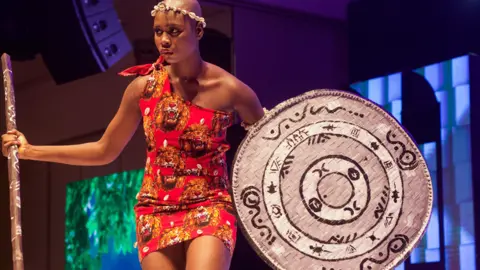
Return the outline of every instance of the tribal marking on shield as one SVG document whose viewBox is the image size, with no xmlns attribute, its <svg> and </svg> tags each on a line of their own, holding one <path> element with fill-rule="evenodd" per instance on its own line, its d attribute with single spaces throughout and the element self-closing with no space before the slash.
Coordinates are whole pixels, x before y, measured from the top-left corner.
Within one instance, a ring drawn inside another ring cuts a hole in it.
<svg viewBox="0 0 480 270">
<path fill-rule="evenodd" d="M 391 269 L 403 261 L 418 244 L 426 229 L 432 210 L 432 184 L 426 163 L 419 150 L 402 126 L 388 113 L 372 102 L 353 94 L 336 90 L 315 90 L 281 103 L 273 109 L 251 129 L 237 151 L 232 170 L 233 195 L 242 230 L 259 255 L 275 269 L 336 269 Z"/>
</svg>

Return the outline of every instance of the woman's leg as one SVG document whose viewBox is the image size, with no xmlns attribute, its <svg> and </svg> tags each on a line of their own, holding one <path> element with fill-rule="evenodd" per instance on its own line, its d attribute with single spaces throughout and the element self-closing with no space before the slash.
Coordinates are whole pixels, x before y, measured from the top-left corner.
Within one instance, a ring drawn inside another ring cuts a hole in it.
<svg viewBox="0 0 480 270">
<path fill-rule="evenodd" d="M 143 260 L 141 264 L 143 270 L 185 270 L 185 247 L 183 243 L 167 247 L 156 252 L 153 252 L 147 255 Z"/>
<path fill-rule="evenodd" d="M 205 235 L 197 238 L 189 242 L 185 243 L 186 251 L 186 270 L 228 270 L 230 266 L 231 258 L 230 252 L 224 244 L 219 238 L 212 236 Z"/>
</svg>

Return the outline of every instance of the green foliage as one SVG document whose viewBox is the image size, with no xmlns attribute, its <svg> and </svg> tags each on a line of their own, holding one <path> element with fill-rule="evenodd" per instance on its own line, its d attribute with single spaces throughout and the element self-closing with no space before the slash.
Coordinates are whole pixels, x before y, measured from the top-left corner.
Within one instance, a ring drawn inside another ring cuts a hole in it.
<svg viewBox="0 0 480 270">
<path fill-rule="evenodd" d="M 143 177 L 144 170 L 135 170 L 101 177 L 97 177 L 68 184 L 66 193 L 65 242 L 66 270 L 100 269 L 102 256 L 109 253 L 118 254 L 132 253 L 134 248 L 131 241 L 131 236 L 135 231 L 135 218 L 133 208 L 136 202 L 136 194 L 140 188 Z"/>
</svg>

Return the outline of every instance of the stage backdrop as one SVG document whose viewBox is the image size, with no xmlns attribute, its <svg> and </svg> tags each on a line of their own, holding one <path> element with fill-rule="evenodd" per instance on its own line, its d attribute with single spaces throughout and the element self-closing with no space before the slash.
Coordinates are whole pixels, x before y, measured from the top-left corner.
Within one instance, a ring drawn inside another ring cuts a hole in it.
<svg viewBox="0 0 480 270">
<path fill-rule="evenodd" d="M 437 188 L 436 172 L 439 169 L 443 170 L 444 232 L 439 231 L 438 206 L 437 199 L 434 200 L 434 206 L 431 220 L 426 233 L 419 247 L 413 251 L 410 259 L 412 264 L 435 262 L 440 260 L 440 237 L 445 237 L 445 270 L 475 270 L 475 235 L 473 203 L 470 118 L 470 77 L 473 77 L 469 69 L 471 56 L 463 56 L 446 61 L 430 65 L 414 70 L 417 74 L 422 75 L 431 85 L 440 104 L 442 167 L 437 168 L 435 143 L 428 143 L 419 146 L 425 158 L 432 176 L 434 191 L 437 195 Z M 383 77 L 371 79 L 364 82 L 353 84 L 352 87 L 364 96 L 383 106 L 389 111 L 401 122 L 402 94 L 402 73 L 397 73 Z M 404 269 L 403 265 L 397 269 Z"/>
<path fill-rule="evenodd" d="M 143 170 L 135 170 L 126 172 L 74 182 L 67 185 L 65 217 L 65 270 L 96 269 L 141 269 L 138 261 L 137 250 L 134 246 L 135 240 L 135 219 L 133 210 L 136 194 L 140 188 L 143 177 Z"/>
</svg>

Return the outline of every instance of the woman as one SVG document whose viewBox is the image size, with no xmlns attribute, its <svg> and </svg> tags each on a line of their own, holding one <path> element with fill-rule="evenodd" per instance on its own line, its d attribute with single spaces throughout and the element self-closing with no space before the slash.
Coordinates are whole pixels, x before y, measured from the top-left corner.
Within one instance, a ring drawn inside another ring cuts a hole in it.
<svg viewBox="0 0 480 270">
<path fill-rule="evenodd" d="M 155 44 L 162 55 L 155 64 L 130 68 L 120 74 L 138 76 L 126 89 L 118 111 L 99 141 L 85 144 L 62 146 L 38 146 L 30 145 L 23 134 L 16 130 L 10 131 L 2 136 L 2 149 L 4 156 L 9 146 L 16 144 L 19 148 L 19 158 L 84 166 L 105 165 L 115 160 L 131 138 L 142 119 L 147 143 L 147 157 L 144 178 L 135 208 L 137 227 L 137 243 L 139 259 L 144 270 L 196 269 L 203 270 L 228 270 L 236 238 L 236 218 L 233 213 L 232 200 L 228 192 L 229 186 L 225 152 L 230 148 L 225 139 L 225 131 L 233 123 L 233 112 L 238 113 L 245 123 L 254 123 L 264 116 L 264 112 L 256 95 L 252 90 L 229 73 L 214 65 L 203 61 L 199 53 L 199 44 L 205 25 L 198 2 L 194 0 L 167 0 L 158 4 L 153 11 Z"/>
</svg>

